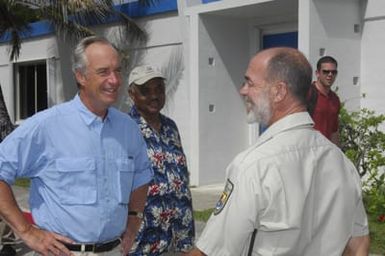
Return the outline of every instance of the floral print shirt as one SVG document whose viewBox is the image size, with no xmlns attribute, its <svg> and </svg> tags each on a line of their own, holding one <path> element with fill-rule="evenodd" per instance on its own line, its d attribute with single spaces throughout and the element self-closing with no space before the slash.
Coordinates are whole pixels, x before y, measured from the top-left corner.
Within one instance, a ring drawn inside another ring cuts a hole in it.
<svg viewBox="0 0 385 256">
<path fill-rule="evenodd" d="M 147 152 L 154 171 L 154 179 L 149 185 L 147 201 L 144 212 L 144 218 L 131 251 L 129 255 L 141 256 L 145 255 L 154 256 L 170 251 L 183 252 L 190 250 L 193 246 L 195 232 L 192 208 L 192 202 L 191 193 L 189 187 L 189 177 L 185 155 L 182 148 L 180 136 L 176 125 L 174 121 L 160 113 L 161 123 L 161 129 L 159 133 L 150 127 L 133 105 L 129 114 L 138 124 L 145 140 L 147 144 Z"/>
</svg>

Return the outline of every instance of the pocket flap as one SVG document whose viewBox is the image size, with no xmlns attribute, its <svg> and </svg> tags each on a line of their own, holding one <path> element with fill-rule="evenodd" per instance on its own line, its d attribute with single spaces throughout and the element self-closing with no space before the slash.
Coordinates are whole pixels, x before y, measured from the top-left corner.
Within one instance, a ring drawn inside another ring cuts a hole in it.
<svg viewBox="0 0 385 256">
<path fill-rule="evenodd" d="M 94 170 L 95 168 L 95 160 L 91 158 L 84 157 L 82 158 L 63 158 L 57 159 L 56 163 L 56 167 L 60 172 L 60 170 L 71 171 L 79 171 Z"/>
</svg>

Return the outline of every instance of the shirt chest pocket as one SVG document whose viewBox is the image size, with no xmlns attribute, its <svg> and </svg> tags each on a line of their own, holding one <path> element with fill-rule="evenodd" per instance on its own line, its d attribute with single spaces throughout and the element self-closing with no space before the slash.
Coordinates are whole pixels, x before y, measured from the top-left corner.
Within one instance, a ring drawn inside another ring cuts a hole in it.
<svg viewBox="0 0 385 256">
<path fill-rule="evenodd" d="M 58 192 L 57 195 L 60 199 L 61 203 L 69 205 L 84 204 L 92 204 L 96 202 L 97 196 L 97 188 L 96 165 L 95 159 L 89 158 L 62 158 L 56 160 L 56 168 L 58 176 L 57 185 Z"/>
<path fill-rule="evenodd" d="M 133 181 L 134 177 L 134 164 L 133 157 L 129 156 L 128 158 L 122 158 L 118 159 L 118 199 L 119 203 L 124 204 L 128 204 L 132 188 Z"/>
</svg>

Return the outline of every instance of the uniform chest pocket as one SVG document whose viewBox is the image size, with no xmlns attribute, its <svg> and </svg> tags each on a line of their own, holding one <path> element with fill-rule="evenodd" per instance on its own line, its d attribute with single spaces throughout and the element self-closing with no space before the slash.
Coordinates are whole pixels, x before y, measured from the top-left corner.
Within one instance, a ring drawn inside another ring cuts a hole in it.
<svg viewBox="0 0 385 256">
<path fill-rule="evenodd" d="M 58 175 L 57 185 L 58 191 L 58 196 L 63 204 L 73 205 L 80 204 L 92 204 L 96 202 L 97 196 L 97 188 L 96 165 L 95 159 L 89 158 L 61 158 L 56 160 L 56 167 Z"/>
<path fill-rule="evenodd" d="M 124 204 L 128 204 L 132 188 L 133 181 L 134 177 L 134 164 L 133 157 L 129 156 L 128 158 L 122 158 L 118 159 L 118 199 L 119 203 Z"/>
</svg>

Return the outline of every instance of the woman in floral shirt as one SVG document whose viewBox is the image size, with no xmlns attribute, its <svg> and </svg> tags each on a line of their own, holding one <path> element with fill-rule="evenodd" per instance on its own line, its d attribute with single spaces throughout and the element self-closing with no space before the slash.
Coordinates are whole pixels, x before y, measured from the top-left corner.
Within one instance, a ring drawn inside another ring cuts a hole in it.
<svg viewBox="0 0 385 256">
<path fill-rule="evenodd" d="M 178 252 L 182 255 L 192 249 L 194 240 L 194 222 L 193 218 L 191 193 L 189 189 L 189 176 L 186 161 L 177 127 L 174 121 L 160 113 L 165 103 L 165 91 L 164 76 L 155 68 L 151 66 L 141 66 L 133 69 L 129 78 L 129 94 L 134 103 L 129 114 L 138 123 L 147 145 L 147 150 L 154 172 L 154 180 L 149 185 L 148 197 L 141 226 L 129 255 L 149 255 L 154 256 L 169 252 Z"/>
</svg>

